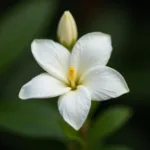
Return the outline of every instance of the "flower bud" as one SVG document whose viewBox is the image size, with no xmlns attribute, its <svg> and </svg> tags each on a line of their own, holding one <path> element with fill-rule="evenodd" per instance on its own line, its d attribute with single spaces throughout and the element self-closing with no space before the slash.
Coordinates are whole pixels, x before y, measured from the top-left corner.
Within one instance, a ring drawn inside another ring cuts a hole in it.
<svg viewBox="0 0 150 150">
<path fill-rule="evenodd" d="M 77 31 L 77 27 L 74 19 L 72 15 L 69 11 L 65 11 L 60 20 L 58 26 L 57 34 L 59 42 L 63 45 L 68 48 L 71 48 L 76 41 L 77 39 L 78 34 Z"/>
</svg>

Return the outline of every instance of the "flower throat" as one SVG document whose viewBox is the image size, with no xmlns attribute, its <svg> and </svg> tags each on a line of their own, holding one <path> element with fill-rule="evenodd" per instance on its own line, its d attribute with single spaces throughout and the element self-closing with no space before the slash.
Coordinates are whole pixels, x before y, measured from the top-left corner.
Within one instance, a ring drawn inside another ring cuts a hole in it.
<svg viewBox="0 0 150 150">
<path fill-rule="evenodd" d="M 75 67 L 74 69 L 71 65 L 69 68 L 69 73 L 68 78 L 70 82 L 70 85 L 72 89 L 76 89 L 76 72 Z"/>
</svg>

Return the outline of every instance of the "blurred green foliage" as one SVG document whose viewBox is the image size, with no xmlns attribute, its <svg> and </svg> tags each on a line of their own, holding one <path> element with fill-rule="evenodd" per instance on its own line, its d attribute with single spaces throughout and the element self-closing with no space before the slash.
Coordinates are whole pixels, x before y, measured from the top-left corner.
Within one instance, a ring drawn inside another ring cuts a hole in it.
<svg viewBox="0 0 150 150">
<path fill-rule="evenodd" d="M 21 51 L 25 50 L 25 47 L 31 42 L 33 38 L 36 34 L 40 34 L 42 29 L 44 28 L 47 22 L 46 21 L 50 16 L 54 12 L 50 9 L 54 9 L 50 2 L 48 1 L 42 0 L 44 1 L 36 1 L 25 3 L 19 4 L 12 10 L 11 10 L 1 22 L 0 27 L 0 47 L 1 51 L 0 68 L 2 72 L 2 66 L 4 69 L 7 65 L 7 63 L 10 63 L 12 59 L 16 58 L 20 53 Z"/>
<path fill-rule="evenodd" d="M 38 101 L 16 101 L 4 102 L 6 101 L 0 102 L 0 111 L 1 109 L 0 118 L 0 126 L 8 129 L 19 134 L 21 134 L 33 137 L 51 137 L 60 139 L 65 137 L 64 136 L 64 135 L 60 125 L 59 124 L 60 117 L 58 113 L 49 103 L 36 100 Z"/>
<path fill-rule="evenodd" d="M 111 146 L 107 147 L 102 149 L 103 150 L 130 150 L 132 149 L 122 146 Z"/>
<path fill-rule="evenodd" d="M 111 134 L 116 131 L 125 124 L 126 120 L 127 122 L 131 115 L 131 110 L 129 108 L 120 106 L 121 107 L 110 107 L 110 108 L 105 110 L 93 123 L 92 121 L 92 124 L 89 130 L 88 135 L 89 141 L 91 144 L 93 148 L 95 144 L 96 146 L 96 143 L 104 138 L 105 138 Z"/>
</svg>

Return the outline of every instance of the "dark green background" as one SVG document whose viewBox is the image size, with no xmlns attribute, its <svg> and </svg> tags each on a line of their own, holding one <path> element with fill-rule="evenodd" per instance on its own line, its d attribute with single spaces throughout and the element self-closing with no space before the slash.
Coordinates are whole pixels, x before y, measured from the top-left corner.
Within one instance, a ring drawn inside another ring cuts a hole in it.
<svg viewBox="0 0 150 150">
<path fill-rule="evenodd" d="M 38 150 L 45 149 L 65 149 L 63 142 L 57 142 L 64 137 L 51 138 L 48 136 L 37 136 L 34 132 L 34 136 L 27 136 L 16 131 L 12 131 L 10 126 L 16 126 L 17 119 L 23 123 L 31 114 L 31 117 L 39 117 L 39 121 L 44 122 L 43 115 L 48 121 L 49 115 L 53 118 L 53 111 L 47 107 L 39 110 L 39 116 L 33 113 L 33 110 L 26 112 L 26 109 L 20 106 L 20 100 L 18 98 L 18 93 L 22 85 L 38 74 L 43 71 L 37 64 L 33 58 L 30 49 L 30 44 L 33 39 L 38 38 L 50 38 L 56 40 L 56 31 L 58 22 L 60 17 L 65 10 L 70 10 L 74 17 L 77 23 L 79 33 L 79 37 L 87 33 L 95 31 L 100 31 L 112 35 L 113 53 L 108 65 L 117 70 L 125 77 L 130 89 L 130 93 L 109 101 L 101 102 L 93 118 L 94 119 L 101 111 L 110 106 L 117 105 L 127 105 L 133 109 L 133 116 L 125 126 L 106 140 L 106 144 L 122 144 L 137 150 L 150 150 L 150 125 L 149 121 L 150 109 L 150 40 L 150 24 L 148 3 L 145 1 L 135 2 L 132 0 L 121 1 L 113 0 L 63 0 L 50 0 L 46 2 L 46 0 L 5 0 L 4 2 L 0 2 L 0 100 L 1 102 L 0 113 L 5 113 L 6 109 L 10 106 L 7 117 L 8 117 L 8 129 L 6 125 L 1 126 L 0 131 L 0 142 L 3 150 L 29 150 L 34 149 Z M 14 110 L 22 114 L 19 119 L 13 118 L 11 115 Z M 24 101 L 23 103 L 31 103 L 31 107 L 37 111 L 35 104 L 37 100 L 31 100 L 31 102 Z M 35 121 L 31 122 L 33 127 L 32 132 L 42 129 L 37 127 Z M 52 100 L 42 100 L 46 103 L 51 103 L 56 107 L 56 99 Z M 44 127 L 39 134 L 49 135 L 49 132 Z M 60 135 L 59 131 L 54 130 L 54 135 L 56 132 Z M 27 8 L 29 3 L 31 3 L 31 8 Z M 18 124 L 16 128 L 19 130 L 20 125 Z M 46 108 L 50 114 L 45 113 Z M 17 19 L 12 17 L 17 14 Z M 57 125 L 54 121 L 53 126 Z M 36 103 L 41 102 L 39 99 Z M 25 17 L 21 17 L 23 13 Z M 7 118 L 5 116 L 2 120 Z"/>
</svg>

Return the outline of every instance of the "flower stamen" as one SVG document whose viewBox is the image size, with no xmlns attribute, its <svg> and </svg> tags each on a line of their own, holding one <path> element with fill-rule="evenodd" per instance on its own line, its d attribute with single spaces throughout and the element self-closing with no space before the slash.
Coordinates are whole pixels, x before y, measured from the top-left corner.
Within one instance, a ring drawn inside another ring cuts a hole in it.
<svg viewBox="0 0 150 150">
<path fill-rule="evenodd" d="M 69 68 L 69 75 L 68 80 L 69 78 L 71 88 L 74 89 L 76 88 L 76 72 L 75 67 L 74 69 L 71 65 Z"/>
</svg>

